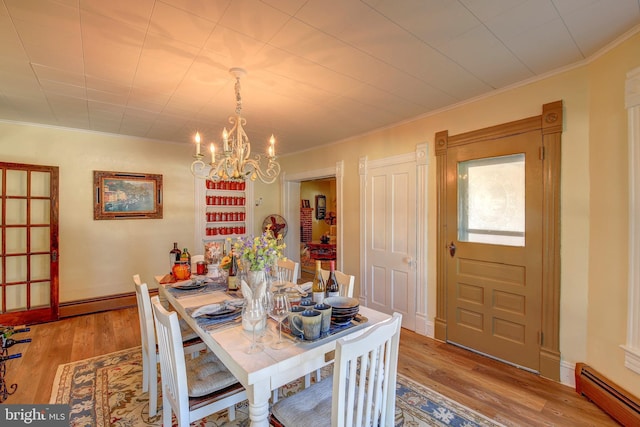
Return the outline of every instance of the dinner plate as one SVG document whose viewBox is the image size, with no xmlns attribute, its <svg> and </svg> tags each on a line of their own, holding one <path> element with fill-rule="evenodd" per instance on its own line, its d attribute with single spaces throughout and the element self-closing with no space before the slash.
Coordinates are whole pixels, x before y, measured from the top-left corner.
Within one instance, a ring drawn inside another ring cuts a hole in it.
<svg viewBox="0 0 640 427">
<path fill-rule="evenodd" d="M 211 318 L 216 318 L 225 316 L 229 316 L 235 314 L 241 310 L 241 308 L 237 307 L 228 306 L 214 313 L 208 314 L 203 314 L 202 317 Z"/>
<path fill-rule="evenodd" d="M 184 290 L 188 290 L 197 289 L 206 286 L 207 284 L 203 282 L 199 282 L 193 281 L 189 283 L 182 285 L 174 285 L 173 288 L 175 289 Z"/>
</svg>

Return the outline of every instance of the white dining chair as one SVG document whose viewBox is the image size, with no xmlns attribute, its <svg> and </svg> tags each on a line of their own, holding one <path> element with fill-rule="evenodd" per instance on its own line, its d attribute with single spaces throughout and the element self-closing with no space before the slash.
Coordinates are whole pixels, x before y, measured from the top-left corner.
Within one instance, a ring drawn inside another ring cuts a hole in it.
<svg viewBox="0 0 640 427">
<path fill-rule="evenodd" d="M 279 401 L 272 406 L 272 423 L 277 426 L 294 427 L 308 425 L 311 419 L 314 427 L 393 426 L 395 415 L 395 401 L 398 349 L 402 315 L 395 312 L 390 319 L 373 327 L 361 336 L 348 340 L 342 338 L 337 340 L 333 375 L 309 387 Z"/>
<path fill-rule="evenodd" d="M 349 275 L 337 270 L 334 270 L 335 275 L 339 285 L 340 295 L 342 296 L 353 297 L 353 291 L 355 279 L 355 275 Z M 321 274 L 326 283 L 327 278 L 328 279 L 330 271 L 328 270 L 321 269 Z M 309 387 L 311 383 L 310 378 L 310 374 L 306 374 L 304 381 L 305 387 Z M 319 368 L 316 372 L 316 381 L 321 381 L 321 371 Z"/>
<path fill-rule="evenodd" d="M 353 297 L 355 279 L 355 275 L 349 275 L 335 269 L 335 275 L 338 282 L 341 296 Z M 325 283 L 329 276 L 329 270 L 321 269 L 321 273 Z"/>
<path fill-rule="evenodd" d="M 153 321 L 153 317 L 149 292 L 146 283 L 136 283 L 136 278 L 134 275 L 134 280 L 138 310 L 142 345 L 143 383 L 143 392 L 149 392 L 149 415 L 154 417 L 157 413 L 157 391 L 158 387 L 157 382 L 157 369 L 158 357 L 156 341 L 156 334 Z M 193 359 L 203 350 L 207 350 L 206 346 L 193 330 L 189 327 L 188 331 L 181 333 L 181 338 L 184 353 L 190 354 Z M 139 276 L 137 280 L 140 281 Z"/>
<path fill-rule="evenodd" d="M 229 370 L 211 353 L 202 354 L 195 359 L 185 359 L 180 336 L 177 313 L 165 310 L 157 297 L 152 297 L 152 304 L 158 341 L 161 375 L 163 410 L 163 427 L 172 427 L 172 413 L 175 413 L 179 427 L 188 427 L 190 423 L 227 408 L 230 422 L 235 418 L 235 405 L 247 399 L 246 391 Z"/>
<path fill-rule="evenodd" d="M 279 259 L 277 262 L 278 269 L 284 272 L 284 276 L 283 279 L 291 283 L 297 284 L 298 277 L 299 263 L 293 261 L 289 259 Z"/>
</svg>

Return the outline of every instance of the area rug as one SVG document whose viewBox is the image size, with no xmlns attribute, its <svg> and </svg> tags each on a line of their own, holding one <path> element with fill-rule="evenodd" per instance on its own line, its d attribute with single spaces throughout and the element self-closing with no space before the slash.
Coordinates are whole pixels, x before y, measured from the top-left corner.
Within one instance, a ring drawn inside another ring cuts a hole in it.
<svg viewBox="0 0 640 427">
<path fill-rule="evenodd" d="M 148 413 L 148 393 L 142 393 L 142 364 L 140 347 L 129 349 L 59 366 L 55 378 L 49 404 L 70 404 L 70 426 L 75 427 L 85 426 L 98 427 L 114 426 L 123 427 L 162 426 L 162 412 L 151 418 Z M 480 414 L 399 374 L 396 395 L 396 427 L 444 426 L 471 427 L 501 426 Z M 244 401 L 236 406 L 236 419 L 232 422 L 228 421 L 226 409 L 192 424 L 192 426 L 208 427 L 229 426 L 249 426 L 248 402 Z M 281 388 L 280 392 L 283 397 L 296 392 L 301 386 L 301 381 L 296 381 Z M 328 374 L 330 370 L 324 370 L 323 377 Z"/>
</svg>

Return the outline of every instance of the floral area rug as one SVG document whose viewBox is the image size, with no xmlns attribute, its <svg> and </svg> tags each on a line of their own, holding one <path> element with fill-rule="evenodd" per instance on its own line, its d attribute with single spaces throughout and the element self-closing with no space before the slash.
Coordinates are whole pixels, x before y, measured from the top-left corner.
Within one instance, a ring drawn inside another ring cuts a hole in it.
<svg viewBox="0 0 640 427">
<path fill-rule="evenodd" d="M 89 359 L 58 366 L 49 404 L 70 404 L 70 426 L 104 427 L 109 426 L 124 427 L 162 426 L 162 411 L 150 418 L 148 414 L 148 393 L 142 393 L 142 363 L 140 347 L 137 347 Z M 483 427 L 500 425 L 469 409 L 399 374 L 396 395 L 396 426 L 410 427 L 431 426 Z M 236 418 L 233 422 L 229 421 L 225 410 L 193 423 L 192 426 L 210 427 L 227 426 L 249 426 L 248 402 L 244 401 L 236 406 Z M 280 389 L 281 396 L 288 396 L 300 389 L 302 381 L 298 380 Z M 330 373 L 330 369 L 324 369 L 323 378 Z M 161 407 L 161 396 L 159 402 Z"/>
</svg>

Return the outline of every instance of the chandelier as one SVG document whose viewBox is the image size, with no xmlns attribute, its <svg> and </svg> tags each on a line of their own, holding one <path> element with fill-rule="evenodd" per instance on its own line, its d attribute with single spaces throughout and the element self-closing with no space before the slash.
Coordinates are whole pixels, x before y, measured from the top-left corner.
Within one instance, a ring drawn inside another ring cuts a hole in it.
<svg viewBox="0 0 640 427">
<path fill-rule="evenodd" d="M 232 179 L 239 180 L 251 179 L 253 181 L 258 177 L 263 183 L 272 184 L 280 173 L 280 164 L 276 161 L 275 150 L 275 139 L 272 134 L 266 157 L 260 155 L 250 158 L 251 146 L 243 127 L 247 121 L 241 116 L 242 102 L 240 92 L 240 78 L 246 75 L 246 71 L 241 68 L 232 68 L 228 71 L 236 78 L 235 86 L 236 104 L 235 116 L 229 116 L 229 122 L 233 125 L 229 132 L 225 127 L 222 134 L 223 151 L 219 159 L 217 159 L 214 143 L 210 144 L 211 159 L 209 171 L 203 160 L 205 156 L 200 152 L 200 145 L 201 139 L 198 131 L 195 136 L 196 148 L 195 159 L 191 165 L 191 171 L 193 175 L 199 178 L 215 181 Z"/>
</svg>

